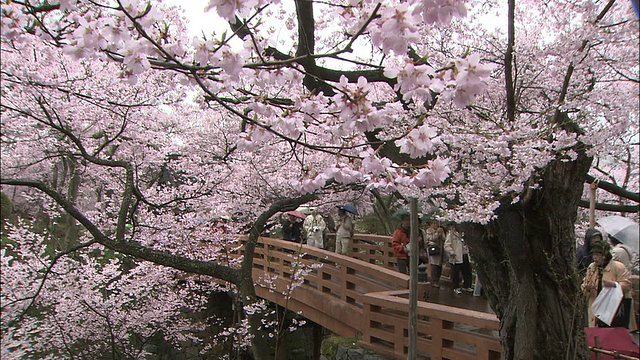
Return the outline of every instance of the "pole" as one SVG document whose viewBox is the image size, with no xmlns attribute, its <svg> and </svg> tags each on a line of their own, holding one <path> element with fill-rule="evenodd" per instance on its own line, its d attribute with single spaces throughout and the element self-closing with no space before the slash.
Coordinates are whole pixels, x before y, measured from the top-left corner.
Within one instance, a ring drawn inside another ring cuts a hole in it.
<svg viewBox="0 0 640 360">
<path fill-rule="evenodd" d="M 595 218 L 596 193 L 596 191 L 597 187 L 598 187 L 596 182 L 592 182 L 590 185 L 590 205 L 589 212 L 590 228 L 595 228 L 596 223 Z"/>
<path fill-rule="evenodd" d="M 410 198 L 410 260 L 409 306 L 409 332 L 408 360 L 413 360 L 417 358 L 416 350 L 417 344 L 417 296 L 418 274 L 418 261 L 419 257 L 418 240 L 418 215 L 417 198 Z"/>
</svg>

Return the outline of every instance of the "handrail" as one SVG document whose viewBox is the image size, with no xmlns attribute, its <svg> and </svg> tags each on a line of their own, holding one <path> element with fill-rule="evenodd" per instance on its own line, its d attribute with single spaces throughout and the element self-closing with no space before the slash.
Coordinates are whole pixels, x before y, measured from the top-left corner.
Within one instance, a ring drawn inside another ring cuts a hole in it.
<svg viewBox="0 0 640 360">
<path fill-rule="evenodd" d="M 271 238 L 260 238 L 254 254 L 254 270 L 253 274 L 257 295 L 294 311 L 342 336 L 361 337 L 360 344 L 385 355 L 399 359 L 406 359 L 408 319 L 408 276 L 389 268 L 392 263 L 391 242 L 389 237 L 361 234 L 356 234 L 354 244 L 354 254 L 356 258 L 297 243 Z M 498 333 L 499 323 L 495 315 L 419 301 L 417 327 L 418 333 L 418 358 L 500 359 L 501 350 Z M 240 241 L 247 240 L 241 236 Z"/>
<path fill-rule="evenodd" d="M 296 261 L 306 267 L 321 266 L 315 269 L 311 269 L 304 279 L 304 284 L 313 289 L 340 299 L 349 303 L 361 303 L 361 295 L 370 292 L 405 289 L 408 287 L 409 276 L 390 269 L 376 267 L 352 257 L 305 245 L 269 238 L 261 238 L 254 255 L 254 268 L 274 274 L 278 274 L 286 280 L 296 276 L 294 272 L 300 270 Z"/>
<path fill-rule="evenodd" d="M 354 234 L 351 255 L 356 258 L 369 263 L 380 265 L 387 268 L 394 269 L 396 268 L 396 259 L 393 252 L 393 247 L 391 237 L 387 236 L 368 234 Z"/>
<path fill-rule="evenodd" d="M 445 358 L 466 359 L 477 359 L 492 360 L 501 358 L 501 346 L 498 333 L 499 327 L 499 322 L 495 315 L 476 311 L 449 307 L 444 305 L 418 301 L 417 310 L 417 323 L 416 327 L 418 334 L 417 352 L 418 358 L 441 359 Z M 364 316 L 369 321 L 368 326 L 363 326 L 363 337 L 360 343 L 364 346 L 382 354 L 400 359 L 406 359 L 408 350 L 408 290 L 385 292 L 366 295 L 368 307 L 365 311 Z"/>
</svg>

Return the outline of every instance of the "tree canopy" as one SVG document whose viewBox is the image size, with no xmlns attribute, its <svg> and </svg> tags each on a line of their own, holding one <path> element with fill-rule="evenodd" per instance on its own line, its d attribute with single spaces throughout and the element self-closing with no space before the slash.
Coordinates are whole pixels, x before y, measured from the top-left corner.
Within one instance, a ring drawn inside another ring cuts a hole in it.
<svg viewBox="0 0 640 360">
<path fill-rule="evenodd" d="M 14 277 L 3 278 L 3 347 L 29 357 L 55 353 L 73 357 L 76 339 L 99 342 L 97 336 L 78 331 L 75 339 L 65 338 L 60 316 L 79 329 L 96 328 L 90 322 L 73 324 L 80 311 L 91 311 L 100 322 L 110 305 L 121 322 L 135 312 L 139 319 L 158 319 L 130 306 L 120 294 L 130 285 L 128 299 L 145 289 L 168 295 L 184 271 L 230 282 L 246 297 L 247 315 L 259 303 L 243 275 L 250 274 L 249 259 L 229 261 L 226 253 L 238 245 L 235 234 L 250 232 L 249 251 L 271 216 L 311 201 L 325 207 L 347 200 L 368 206 L 366 191 L 417 197 L 450 220 L 468 224 L 473 253 L 483 264 L 479 272 L 488 278 L 500 263 L 528 262 L 539 272 L 553 272 L 551 298 L 575 302 L 576 283 L 561 283 L 572 274 L 576 213 L 586 181 L 598 180 L 616 194 L 599 200 L 614 209 L 638 211 L 638 21 L 629 3 L 621 1 L 494 1 L 428 0 L 402 1 L 211 1 L 202 7 L 229 22 L 228 31 L 191 38 L 179 9 L 159 2 L 110 1 L 2 1 L 2 191 L 30 217 L 50 220 L 46 231 L 37 232 L 32 224 L 15 222 L 3 234 L 3 265 L 16 269 Z M 574 332 L 544 339 L 532 333 L 540 323 L 512 327 L 514 302 L 526 295 L 515 290 L 527 271 L 513 268 L 505 276 L 511 280 L 504 285 L 488 283 L 494 308 L 504 325 L 503 344 L 507 358 L 544 357 L 532 344 L 573 342 Z M 202 307 L 203 297 L 175 295 L 163 311 L 174 314 L 182 307 Z M 185 324 L 164 318 L 167 337 L 175 336 L 196 323 Z M 120 328 L 146 337 L 152 334 L 139 321 Z M 31 349 L 34 328 L 53 341 Z M 521 240 L 532 257 L 517 257 L 515 247 Z M 576 358 L 585 357 L 584 338 L 577 340 Z M 258 319 L 248 316 L 248 328 L 259 328 Z M 55 225 L 65 224 L 63 234 L 52 233 Z M 100 300 L 71 301 L 90 294 Z M 131 257 L 150 262 L 129 266 Z M 70 302 L 54 302 L 63 293 Z M 526 291 L 539 293 L 532 282 Z M 565 201 L 553 205 L 548 198 Z"/>
</svg>

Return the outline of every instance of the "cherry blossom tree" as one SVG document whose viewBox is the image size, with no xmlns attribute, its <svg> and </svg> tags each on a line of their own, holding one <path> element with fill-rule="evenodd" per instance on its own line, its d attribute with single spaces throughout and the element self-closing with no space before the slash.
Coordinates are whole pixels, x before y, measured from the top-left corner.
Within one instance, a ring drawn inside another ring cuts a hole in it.
<svg viewBox="0 0 640 360">
<path fill-rule="evenodd" d="M 169 342 L 179 344 L 189 341 L 203 341 L 193 335 L 207 326 L 207 322 L 195 321 L 184 316 L 183 309 L 190 309 L 195 312 L 202 311 L 207 302 L 207 297 L 203 288 L 194 278 L 186 278 L 180 287 L 176 287 L 176 280 L 181 277 L 178 271 L 145 262 L 122 272 L 122 259 L 106 254 L 101 248 L 83 243 L 61 252 L 48 264 L 44 255 L 48 241 L 44 236 L 35 234 L 26 227 L 18 227 L 8 232 L 7 237 L 16 240 L 16 245 L 3 249 L 3 268 L 12 273 L 2 278 L 3 294 L 3 358 L 113 358 L 122 357 L 134 359 L 141 359 L 148 355 L 148 340 L 160 333 Z M 81 246 L 92 248 L 92 252 L 78 252 Z M 19 256 L 9 256 L 5 253 L 9 249 Z M 73 250 L 75 258 L 65 257 Z M 47 340 L 38 342 L 38 337 Z M 99 257 L 95 252 L 102 252 Z"/>
<path fill-rule="evenodd" d="M 3 262 L 11 276 L 2 277 L 3 330 L 3 349 L 17 357 L 100 357 L 104 355 L 142 358 L 147 354 L 146 343 L 158 333 L 175 345 L 198 340 L 196 334 L 209 324 L 223 321 L 214 319 L 185 318 L 183 308 L 197 313 L 208 303 L 207 292 L 224 291 L 238 297 L 248 313 L 244 324 L 229 326 L 222 332 L 237 340 L 235 346 L 246 347 L 253 336 L 238 336 L 249 331 L 265 337 L 281 329 L 262 326 L 264 302 L 256 298 L 251 279 L 252 264 L 228 255 L 240 247 L 236 237 L 248 226 L 251 238 L 244 250 L 250 253 L 265 223 L 274 213 L 294 208 L 315 196 L 297 195 L 284 174 L 296 171 L 293 163 L 284 160 L 290 151 L 276 143 L 257 148 L 253 154 L 236 152 L 238 139 L 217 112 L 176 101 L 187 96 L 183 90 L 173 88 L 171 74 L 147 74 L 133 86 L 112 75 L 119 70 L 113 63 L 97 61 L 76 61 L 46 43 L 28 41 L 20 43 L 3 43 L 3 140 L 2 183 L 13 185 L 12 197 L 20 208 L 39 209 L 54 222 L 67 221 L 62 211 L 76 220 L 63 230 L 74 234 L 61 243 L 59 234 L 38 233 L 31 224 L 16 224 L 4 235 L 10 243 L 3 247 Z M 268 349 L 259 336 L 254 336 L 257 348 Z M 131 257 L 151 261 L 155 266 L 135 261 Z M 307 270 L 301 266 L 296 270 L 302 274 Z M 211 276 L 221 281 L 212 283 Z M 38 341 L 39 336 L 51 341 Z"/>
<path fill-rule="evenodd" d="M 638 202 L 638 22 L 629 3 L 593 1 L 545 2 L 510 0 L 505 9 L 500 2 L 437 0 L 335 2 L 214 1 L 202 5 L 229 22 L 230 31 L 187 38 L 184 23 L 175 9 L 137 1 L 74 2 L 3 2 L 3 52 L 20 51 L 33 42 L 52 44 L 74 59 L 62 63 L 108 66 L 122 81 L 140 90 L 145 99 L 164 99 L 147 103 L 129 94 L 128 100 L 110 104 L 110 95 L 98 101 L 83 90 L 68 89 L 58 67 L 22 75 L 29 70 L 16 64 L 6 70 L 3 60 L 3 84 L 22 85 L 27 78 L 32 89 L 49 89 L 114 115 L 90 114 L 83 106 L 64 112 L 34 90 L 3 90 L 3 112 L 27 124 L 27 119 L 46 124 L 53 149 L 38 150 L 15 164 L 3 162 L 2 184 L 39 189 L 77 220 L 100 245 L 167 266 L 224 280 L 237 280 L 229 268 L 219 267 L 216 249 L 202 262 L 185 262 L 184 251 L 174 240 L 187 238 L 188 226 L 164 229 L 165 218 L 177 214 L 187 223 L 194 221 L 187 214 L 228 211 L 250 218 L 268 207 L 253 225 L 249 243 L 256 238 L 262 225 L 277 211 L 311 200 L 312 195 L 297 197 L 295 201 L 276 202 L 278 193 L 320 195 L 336 186 L 361 186 L 376 191 L 415 196 L 442 209 L 450 221 L 462 222 L 489 299 L 500 320 L 504 358 L 588 358 L 579 281 L 574 267 L 576 213 L 583 193 L 583 184 L 593 178 L 608 180 L 617 194 Z M 42 166 L 48 170 L 61 163 L 62 155 L 54 161 L 49 154 L 75 154 L 81 169 L 97 172 L 90 185 L 105 197 L 92 209 L 71 192 L 44 185 Z M 173 103 L 195 88 L 199 110 L 186 111 Z M 3 135 L 3 150 L 30 145 L 20 138 L 25 132 Z M 180 189 L 158 185 L 153 180 L 159 166 L 167 180 L 181 183 Z M 609 164 L 626 154 L 623 178 Z M 241 292 L 252 294 L 248 284 L 236 283 Z M 255 338 L 254 353 L 260 358 L 260 338 Z M 93 89 L 117 89 L 125 85 L 113 84 Z M 620 200 L 637 212 L 637 205 Z"/>
</svg>

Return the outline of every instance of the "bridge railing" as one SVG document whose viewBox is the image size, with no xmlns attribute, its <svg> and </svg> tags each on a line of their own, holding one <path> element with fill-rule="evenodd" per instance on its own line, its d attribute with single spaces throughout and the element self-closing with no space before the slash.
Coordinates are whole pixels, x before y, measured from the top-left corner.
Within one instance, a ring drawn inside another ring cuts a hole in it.
<svg viewBox="0 0 640 360">
<path fill-rule="evenodd" d="M 387 268 L 370 264 L 352 257 L 297 243 L 271 238 L 260 238 L 255 250 L 253 261 L 256 290 L 259 296 L 287 307 L 292 311 L 301 312 L 303 316 L 324 326 L 337 333 L 350 334 L 344 336 L 359 336 L 362 332 L 362 316 L 364 305 L 364 295 L 373 292 L 408 289 L 409 276 Z"/>
<path fill-rule="evenodd" d="M 396 259 L 393 252 L 392 240 L 391 236 L 367 234 L 354 234 L 352 250 L 352 256 L 366 262 L 387 267 L 385 268 L 396 269 Z M 442 269 L 440 282 L 450 282 L 450 267 L 448 261 L 445 261 Z"/>
<path fill-rule="evenodd" d="M 352 257 L 373 264 L 379 265 L 387 268 L 396 269 L 396 259 L 393 252 L 392 240 L 390 236 L 367 234 L 354 234 L 352 249 Z"/>
<path fill-rule="evenodd" d="M 383 354 L 400 359 L 406 359 L 408 343 L 408 294 L 409 276 L 388 268 L 393 257 L 383 250 L 376 250 L 375 245 L 390 248 L 390 242 L 370 235 L 358 234 L 354 243 L 354 258 L 301 244 L 270 238 L 260 238 L 254 254 L 254 279 L 258 295 L 296 312 L 342 336 L 361 337 L 360 343 L 364 346 Z M 419 359 L 440 359 L 444 358 L 467 359 L 499 359 L 501 349 L 497 332 L 499 323 L 495 315 L 419 301 L 417 326 Z"/>
<path fill-rule="evenodd" d="M 495 315 L 420 301 L 418 301 L 416 326 L 417 334 L 417 351 L 418 359 L 469 359 L 496 360 L 501 358 L 501 346 L 499 338 L 499 322 Z M 409 341 L 408 336 L 408 311 L 409 305 L 408 290 L 366 294 L 365 299 L 366 305 L 363 316 L 366 322 L 363 327 L 362 345 L 379 353 L 401 359 L 407 359 Z"/>
<path fill-rule="evenodd" d="M 295 278 L 303 267 L 311 270 L 304 278 L 304 285 L 350 303 L 361 303 L 361 295 L 371 292 L 404 289 L 408 288 L 409 277 L 392 269 L 370 266 L 373 262 L 364 260 L 301 244 L 270 238 L 261 238 L 254 254 L 254 268 L 273 274 L 279 275 L 286 279 Z"/>
</svg>

